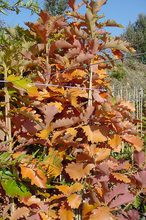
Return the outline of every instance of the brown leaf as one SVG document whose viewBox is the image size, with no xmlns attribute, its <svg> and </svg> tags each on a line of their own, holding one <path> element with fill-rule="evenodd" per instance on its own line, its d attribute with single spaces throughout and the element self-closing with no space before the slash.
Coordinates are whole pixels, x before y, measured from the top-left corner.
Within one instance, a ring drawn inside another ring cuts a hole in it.
<svg viewBox="0 0 146 220">
<path fill-rule="evenodd" d="M 94 100 L 98 102 L 99 103 L 103 103 L 107 100 L 101 96 L 98 90 L 94 90 L 93 95 Z"/>
<path fill-rule="evenodd" d="M 17 220 L 23 217 L 25 217 L 27 220 L 28 214 L 29 216 L 30 210 L 26 207 L 22 207 L 20 208 L 19 208 L 15 210 L 10 218 L 10 220 Z"/>
<path fill-rule="evenodd" d="M 64 48 L 68 48 L 66 49 L 71 48 L 73 47 L 73 45 L 62 39 L 55 42 L 56 49 L 57 48 L 59 49 Z"/>
<path fill-rule="evenodd" d="M 82 63 L 86 61 L 88 61 L 92 59 L 94 55 L 92 54 L 86 53 L 86 54 L 82 52 L 81 54 L 80 52 L 80 56 L 79 54 L 76 59 L 77 59 L 77 62 Z"/>
<path fill-rule="evenodd" d="M 94 169 L 94 165 L 92 164 L 88 164 L 84 169 L 83 164 L 84 163 L 75 163 L 73 162 L 68 165 L 67 166 L 65 170 L 68 174 L 70 177 L 71 178 L 74 180 L 79 180 L 83 178 L 85 178 L 85 176 L 89 175 L 90 172 L 93 167 Z"/>
<path fill-rule="evenodd" d="M 93 106 L 88 106 L 85 111 L 82 117 L 82 119 L 86 124 L 88 121 L 92 115 L 94 111 L 95 107 Z"/>
<path fill-rule="evenodd" d="M 109 40 L 105 43 L 104 48 L 107 49 L 107 48 L 120 50 L 124 52 L 130 52 L 131 50 L 131 49 L 128 42 L 123 41 L 119 38 L 114 38 L 110 40 Z"/>
<path fill-rule="evenodd" d="M 54 129 L 64 127 L 69 127 L 76 124 L 80 122 L 81 119 L 78 117 L 73 117 L 71 118 L 66 118 L 60 119 L 54 122 L 52 126 L 53 126 Z"/>
<path fill-rule="evenodd" d="M 69 0 L 68 3 L 68 4 L 72 9 L 73 11 L 75 8 L 75 2 L 77 1 L 73 0 Z"/>
</svg>

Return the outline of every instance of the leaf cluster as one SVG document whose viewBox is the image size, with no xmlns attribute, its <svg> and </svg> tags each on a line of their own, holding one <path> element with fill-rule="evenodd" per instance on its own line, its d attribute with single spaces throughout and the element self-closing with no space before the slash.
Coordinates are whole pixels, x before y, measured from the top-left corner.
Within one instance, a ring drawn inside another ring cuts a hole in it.
<svg viewBox="0 0 146 220">
<path fill-rule="evenodd" d="M 120 38 L 113 38 L 103 29 L 107 26 L 121 26 L 114 21 L 102 21 L 99 12 L 107 0 L 93 1 L 84 1 L 78 5 L 74 1 L 69 0 L 70 9 L 68 13 L 69 21 L 63 16 L 53 16 L 41 11 L 39 20 L 35 23 L 27 23 L 29 35 L 33 37 L 30 43 L 24 36 L 24 42 L 12 53 L 13 59 L 10 58 L 9 47 L 3 51 L 1 67 L 8 82 L 6 87 L 10 97 L 10 110 L 7 116 L 11 118 L 12 138 L 8 139 L 8 129 L 5 116 L 5 106 L 1 106 L 0 131 L 1 144 L 0 149 L 0 192 L 2 196 L 1 209 L 3 219 L 12 219 L 42 220 L 49 219 L 74 220 L 76 210 L 81 210 L 82 220 L 129 218 L 138 220 L 141 214 L 135 209 L 138 197 L 145 195 L 146 176 L 143 148 L 143 142 L 136 132 L 136 121 L 133 117 L 134 108 L 131 103 L 123 100 L 113 100 L 111 92 L 109 77 L 107 71 L 115 66 L 113 59 L 117 55 L 121 60 L 125 52 L 133 50 L 127 42 L 123 42 Z M 128 142 L 131 151 L 130 158 L 114 156 L 120 153 Z M 85 15 L 80 14 L 79 10 L 82 6 L 86 8 Z M 3 94 L 6 95 L 6 90 L 2 89 Z M 110 59 L 112 62 L 104 62 Z"/>
</svg>

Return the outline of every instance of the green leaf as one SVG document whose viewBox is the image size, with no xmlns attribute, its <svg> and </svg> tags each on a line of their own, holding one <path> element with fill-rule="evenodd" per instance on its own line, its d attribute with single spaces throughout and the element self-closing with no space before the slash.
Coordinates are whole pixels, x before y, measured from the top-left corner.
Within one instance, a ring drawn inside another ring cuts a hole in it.
<svg viewBox="0 0 146 220">
<path fill-rule="evenodd" d="M 11 154 L 8 152 L 3 152 L 5 153 L 1 153 L 0 156 L 0 164 L 4 164 L 8 162 L 9 160 L 10 162 Z"/>
<path fill-rule="evenodd" d="M 139 207 L 140 207 L 141 203 L 140 197 L 138 195 L 135 199 L 134 204 L 133 204 L 136 209 Z"/>
<path fill-rule="evenodd" d="M 7 78 L 8 81 L 13 83 L 14 85 L 15 86 L 19 88 L 22 88 L 26 90 L 32 86 L 31 84 L 31 80 L 30 79 L 22 78 L 21 76 L 9 75 Z"/>
<path fill-rule="evenodd" d="M 15 197 L 19 197 L 21 198 L 31 196 L 31 193 L 29 192 L 27 187 L 22 183 L 15 180 L 11 172 L 7 171 L 7 172 L 0 171 L 0 182 L 7 195 L 13 198 Z"/>
</svg>

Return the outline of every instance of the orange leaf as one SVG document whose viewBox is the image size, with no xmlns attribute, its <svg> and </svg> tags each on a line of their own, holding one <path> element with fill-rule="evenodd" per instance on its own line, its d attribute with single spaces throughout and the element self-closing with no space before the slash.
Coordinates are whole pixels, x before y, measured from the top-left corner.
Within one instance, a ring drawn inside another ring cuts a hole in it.
<svg viewBox="0 0 146 220">
<path fill-rule="evenodd" d="M 125 174 L 117 173 L 113 172 L 115 173 L 112 173 L 113 177 L 117 180 L 121 181 L 125 183 L 130 183 L 131 181 Z"/>
<path fill-rule="evenodd" d="M 29 197 L 22 198 L 21 201 L 22 202 L 26 205 L 28 206 L 35 205 L 33 204 L 40 206 L 41 205 L 41 201 L 38 197 L 37 199 L 36 196 L 30 196 L 32 197 L 27 198 Z"/>
<path fill-rule="evenodd" d="M 79 180 L 83 178 L 85 178 L 86 175 L 89 175 L 90 171 L 94 166 L 93 164 L 88 164 L 84 169 L 83 167 L 83 163 L 79 164 L 81 163 L 73 163 L 75 162 L 71 163 L 66 167 L 65 171 L 69 174 L 70 178 L 72 178 L 74 180 Z"/>
<path fill-rule="evenodd" d="M 39 93 L 37 87 L 31 87 L 27 89 L 27 92 L 30 97 L 38 97 L 39 95 Z"/>
<path fill-rule="evenodd" d="M 63 118 L 58 120 L 53 123 L 53 128 L 55 129 L 56 128 L 65 127 L 69 127 L 73 125 L 75 125 L 75 124 L 80 122 L 80 118 L 78 117 L 73 117 L 71 118 Z"/>
<path fill-rule="evenodd" d="M 74 107 L 78 107 L 79 106 L 78 101 L 78 97 L 81 97 L 88 98 L 88 94 L 87 91 L 83 90 L 79 89 L 81 90 L 77 89 L 69 89 L 69 91 L 68 92 L 71 103 Z"/>
<path fill-rule="evenodd" d="M 108 157 L 109 157 L 111 150 L 107 148 L 96 148 L 96 153 L 95 158 L 96 162 L 98 162 L 104 160 Z"/>
<path fill-rule="evenodd" d="M 143 141 L 140 137 L 132 135 L 124 134 L 126 135 L 123 135 L 121 136 L 123 140 L 124 140 L 129 143 L 133 145 L 138 152 L 140 152 L 142 150 L 143 146 Z"/>
<path fill-rule="evenodd" d="M 83 209 L 82 213 L 83 219 L 85 218 L 86 220 L 86 218 L 89 214 L 89 213 L 93 212 L 92 211 L 95 207 L 94 206 L 89 204 L 90 203 L 83 203 Z"/>
<path fill-rule="evenodd" d="M 108 142 L 108 144 L 109 144 L 111 148 L 115 149 L 116 148 L 120 145 L 122 141 L 119 135 L 115 134 L 114 135 Z"/>
<path fill-rule="evenodd" d="M 50 128 L 49 126 L 48 129 L 44 129 L 40 131 L 40 132 L 36 134 L 37 136 L 38 137 L 42 139 L 47 140 L 49 135 L 52 130 L 51 126 Z"/>
<path fill-rule="evenodd" d="M 59 210 L 59 214 L 60 220 L 73 220 L 74 218 L 74 214 L 71 208 L 69 207 L 65 207 L 64 205 L 62 206 L 61 206 Z"/>
<path fill-rule="evenodd" d="M 81 191 L 83 189 L 83 185 L 80 183 L 76 183 L 70 186 L 65 185 L 57 186 L 55 187 L 58 189 L 65 195 L 67 196 L 73 193 Z"/>
<path fill-rule="evenodd" d="M 79 208 L 80 205 L 82 200 L 81 196 L 77 194 L 74 194 L 70 195 L 67 199 L 67 200 L 69 204 L 72 209 Z"/>
<path fill-rule="evenodd" d="M 32 168 L 22 165 L 21 166 L 21 173 L 23 178 L 29 178 L 31 180 L 31 184 L 34 185 L 35 185 L 41 188 L 46 188 L 46 183 L 47 179 L 42 170 L 41 170 L 37 168 L 33 168 L 32 166 Z"/>
<path fill-rule="evenodd" d="M 47 216 L 44 212 L 41 211 L 39 214 L 41 218 L 41 220 L 50 220 L 48 218 L 48 214 Z"/>
<path fill-rule="evenodd" d="M 90 216 L 89 220 L 115 220 L 115 219 L 110 211 L 111 210 L 107 207 L 100 207 L 98 208 L 93 210 L 91 215 Z"/>
<path fill-rule="evenodd" d="M 96 192 L 102 197 L 103 193 L 103 189 L 101 184 L 99 183 L 95 188 Z"/>
<path fill-rule="evenodd" d="M 92 131 L 90 126 L 88 124 L 87 126 L 83 126 L 82 128 L 84 132 L 87 137 L 88 141 L 90 141 L 92 143 L 96 143 L 103 142 L 107 141 L 107 138 L 99 131 L 101 130 L 96 130 Z"/>
</svg>

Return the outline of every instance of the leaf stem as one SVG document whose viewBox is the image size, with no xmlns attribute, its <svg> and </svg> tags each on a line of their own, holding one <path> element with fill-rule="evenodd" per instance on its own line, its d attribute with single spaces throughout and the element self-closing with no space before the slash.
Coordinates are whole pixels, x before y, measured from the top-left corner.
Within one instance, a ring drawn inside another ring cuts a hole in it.
<svg viewBox="0 0 146 220">
<path fill-rule="evenodd" d="M 5 97 L 5 104 L 6 102 L 5 107 L 5 120 L 7 131 L 8 131 L 6 135 L 6 141 L 9 141 L 10 142 L 9 149 L 10 154 L 12 151 L 12 146 L 11 141 L 12 137 L 11 130 L 11 120 L 9 116 L 10 108 L 10 97 L 8 91 L 7 86 L 4 87 Z M 4 72 L 4 80 L 7 81 L 7 68 L 8 67 L 4 66 L 5 71 Z"/>
<path fill-rule="evenodd" d="M 88 98 L 88 106 L 92 106 L 92 81 L 93 77 L 92 66 L 90 68 L 89 83 L 89 87 Z"/>
</svg>

